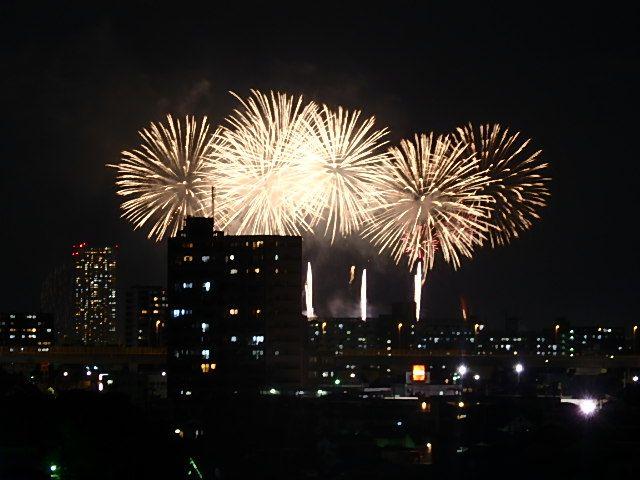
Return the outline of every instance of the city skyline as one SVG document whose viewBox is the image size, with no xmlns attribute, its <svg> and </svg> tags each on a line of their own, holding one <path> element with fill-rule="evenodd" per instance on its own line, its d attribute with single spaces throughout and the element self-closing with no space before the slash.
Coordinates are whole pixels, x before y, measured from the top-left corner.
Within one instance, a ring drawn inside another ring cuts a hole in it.
<svg viewBox="0 0 640 480">
<path fill-rule="evenodd" d="M 561 316 L 582 324 L 634 322 L 637 260 L 630 237 L 612 233 L 633 214 L 631 177 L 624 142 L 607 142 L 613 134 L 624 137 L 628 127 L 627 103 L 636 95 L 629 85 L 597 72 L 637 72 L 628 28 L 609 28 L 611 17 L 600 18 L 596 10 L 560 11 L 552 19 L 541 11 L 522 16 L 515 10 L 474 11 L 459 30 L 438 25 L 437 19 L 451 17 L 450 7 L 417 7 L 416 20 L 406 19 L 404 11 L 393 12 L 385 19 L 375 12 L 345 11 L 340 20 L 341 32 L 321 45 L 298 26 L 292 27 L 300 45 L 292 45 L 285 33 L 269 37 L 275 56 L 258 49 L 245 58 L 222 53 L 216 57 L 193 51 L 193 58 L 183 58 L 167 43 L 162 43 L 174 63 L 163 66 L 147 48 L 154 31 L 137 31 L 129 21 L 107 11 L 89 11 L 45 28 L 54 40 L 46 51 L 39 53 L 45 75 L 35 75 L 34 66 L 26 66 L 8 80 L 11 92 L 34 92 L 29 102 L 8 101 L 16 121 L 8 126 L 7 154 L 14 156 L 19 150 L 23 162 L 9 162 L 6 178 L 23 178 L 25 165 L 34 165 L 30 176 L 41 188 L 17 207 L 5 205 L 9 227 L 2 240 L 15 252 L 5 266 L 12 281 L 0 297 L 5 310 L 34 310 L 42 281 L 74 243 L 121 244 L 122 286 L 164 283 L 166 272 L 163 266 L 164 247 L 150 242 L 120 218 L 113 187 L 113 174 L 103 164 L 116 161 L 120 151 L 135 145 L 135 132 L 152 120 L 161 120 L 165 112 L 207 114 L 217 124 L 231 107 L 226 90 L 248 93 L 250 87 L 285 90 L 353 108 L 364 107 L 367 114 L 376 114 L 379 122 L 394 125 L 393 140 L 424 130 L 447 131 L 467 121 L 500 121 L 526 133 L 543 149 L 543 158 L 552 164 L 552 199 L 540 223 L 506 248 L 480 252 L 457 272 L 441 264 L 431 273 L 423 292 L 424 314 L 445 318 L 458 312 L 460 295 L 466 299 L 472 312 L 495 321 L 512 314 L 535 327 Z M 372 308 L 382 311 L 387 304 L 412 298 L 411 276 L 377 255 L 356 237 L 330 247 L 314 239 L 305 242 L 305 261 L 313 262 L 316 308 L 321 312 L 350 299 L 343 290 L 350 266 L 367 267 Z M 181 11 L 174 26 L 202 45 L 230 45 L 219 31 L 186 30 L 194 17 Z M 53 63 L 68 48 L 90 66 L 69 89 L 64 79 L 73 69 L 73 60 L 62 70 Z M 47 151 L 56 152 L 63 160 L 48 162 L 19 130 L 40 109 L 45 120 L 29 131 Z M 365 48 L 341 54 L 339 46 L 357 32 L 365 34 L 365 43 L 386 57 L 384 65 Z M 8 64 L 21 67 L 21 53 L 37 50 L 38 38 L 22 39 L 17 31 L 14 37 L 22 40 Z M 464 53 L 480 28 L 479 47 L 492 45 L 491 55 L 454 60 Z M 426 43 L 404 29 L 400 20 L 416 22 L 425 21 Z M 379 38 L 359 25 L 360 14 L 365 24 L 383 26 L 395 35 Z M 40 228 L 51 232 L 48 249 L 32 247 Z M 263 27 L 247 30 L 239 45 L 253 45 Z M 265 14 L 274 25 L 285 25 L 296 14 Z M 91 35 L 80 43 L 64 29 L 72 25 Z M 615 251 L 630 252 L 622 261 L 604 261 L 602 254 Z M 2 186 L 10 197 L 16 197 L 25 180 Z M 621 169 L 603 167 L 599 158 L 621 158 Z M 161 24 L 169 21 L 168 11 L 159 8 L 153 13 Z M 96 99 L 96 108 L 90 112 L 80 100 L 86 96 Z M 243 73 L 248 63 L 256 64 L 257 77 Z M 320 19 L 307 25 L 313 32 L 321 29 Z M 604 27 L 593 37 L 590 29 L 596 22 Z M 15 6 L 10 12 L 19 21 L 23 10 Z M 134 46 L 125 53 L 120 44 L 125 40 Z M 33 26 L 42 26 L 43 19 L 31 17 Z M 31 88 L 36 77 L 45 90 Z M 31 269 L 20 268 L 38 256 Z M 87 219 L 98 217 L 105 220 L 97 225 Z M 39 214 L 39 223 L 23 220 Z M 55 185 L 44 178 L 55 173 Z M 544 25 L 544 39 L 535 34 Z M 80 126 L 78 117 L 92 119 Z M 46 202 L 49 197 L 59 197 L 60 202 Z M 422 61 L 406 62 L 419 55 Z"/>
</svg>

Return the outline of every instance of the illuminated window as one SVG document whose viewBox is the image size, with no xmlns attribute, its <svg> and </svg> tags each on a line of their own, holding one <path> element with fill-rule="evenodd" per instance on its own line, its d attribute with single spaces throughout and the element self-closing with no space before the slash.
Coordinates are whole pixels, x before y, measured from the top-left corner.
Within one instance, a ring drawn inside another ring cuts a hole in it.
<svg viewBox="0 0 640 480">
<path fill-rule="evenodd" d="M 279 256 L 277 253 L 274 257 L 274 260 L 277 260 L 275 261 L 279 260 Z"/>
<path fill-rule="evenodd" d="M 187 255 L 183 257 L 183 261 L 186 262 L 191 262 L 193 261 L 193 257 L 189 255 Z"/>
<path fill-rule="evenodd" d="M 201 369 L 203 373 L 208 373 L 210 370 L 210 365 L 207 363 L 202 363 L 201 365 Z"/>
<path fill-rule="evenodd" d="M 230 274 L 237 274 L 238 270 L 236 269 L 231 269 L 230 272 Z"/>
<path fill-rule="evenodd" d="M 237 315 L 238 313 L 238 309 L 236 308 L 233 308 L 229 309 L 229 314 L 232 315 Z"/>
<path fill-rule="evenodd" d="M 254 272 L 256 273 L 260 273 L 260 269 L 261 268 L 257 267 L 255 269 L 254 267 Z"/>
<path fill-rule="evenodd" d="M 207 323 L 202 323 L 201 326 L 202 332 L 204 333 L 208 331 L 209 329 L 209 324 Z"/>
<path fill-rule="evenodd" d="M 189 289 L 193 287 L 193 283 L 191 282 L 183 282 L 183 285 L 182 285 L 184 289 Z"/>
<path fill-rule="evenodd" d="M 203 359 L 208 360 L 210 356 L 210 350 L 208 349 L 203 349 L 201 353 Z"/>
<path fill-rule="evenodd" d="M 233 261 L 234 259 L 235 261 L 235 257 L 233 254 L 229 256 L 229 259 Z"/>
<path fill-rule="evenodd" d="M 206 255 L 208 256 L 203 256 L 201 257 L 202 261 L 202 262 L 206 263 L 210 261 L 210 256 Z"/>
<path fill-rule="evenodd" d="M 211 287 L 211 282 L 209 281 L 203 283 L 203 287 L 206 292 L 209 292 Z"/>
<path fill-rule="evenodd" d="M 426 378 L 426 369 L 425 365 L 419 364 L 417 364 L 412 366 L 412 380 L 415 382 L 424 382 Z"/>
<path fill-rule="evenodd" d="M 237 341 L 237 337 L 234 335 L 235 336 L 231 336 L 230 341 L 235 343 Z"/>
</svg>

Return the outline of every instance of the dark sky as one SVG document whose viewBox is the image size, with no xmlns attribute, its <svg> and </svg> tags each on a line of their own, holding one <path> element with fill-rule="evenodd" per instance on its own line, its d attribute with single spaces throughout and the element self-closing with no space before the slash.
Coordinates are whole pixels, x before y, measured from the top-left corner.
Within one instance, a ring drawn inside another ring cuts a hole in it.
<svg viewBox="0 0 640 480">
<path fill-rule="evenodd" d="M 0 310 L 37 308 L 41 282 L 49 271 L 69 255 L 72 243 L 120 243 L 121 285 L 164 282 L 164 246 L 152 243 L 120 219 L 112 172 L 103 165 L 118 160 L 120 151 L 136 145 L 138 128 L 169 113 L 207 115 L 217 124 L 234 104 L 229 89 L 245 95 L 250 88 L 283 90 L 330 104 L 363 109 L 392 130 L 394 140 L 422 131 L 446 132 L 465 122 L 500 122 L 531 136 L 552 165 L 552 199 L 540 223 L 507 248 L 481 250 L 457 272 L 442 263 L 430 277 L 424 293 L 427 316 L 458 316 L 458 297 L 463 294 L 473 312 L 492 323 L 514 314 L 531 326 L 546 324 L 563 315 L 575 323 L 627 323 L 636 320 L 639 285 L 636 229 L 638 201 L 638 11 L 610 3 L 599 8 L 582 5 L 566 9 L 537 2 L 432 2 L 388 2 L 381 7 L 365 1 L 357 9 L 347 3 L 306 2 L 266 2 L 260 9 L 235 2 L 208 2 L 208 6 L 172 1 L 165 9 L 154 2 L 123 2 L 116 7 L 110 2 L 4 2 L 0 6 L 1 123 L 0 156 L 2 284 Z M 307 249 L 316 266 L 316 308 L 322 311 L 346 302 L 347 270 L 352 261 L 361 266 L 368 260 L 372 304 L 380 311 L 391 301 L 411 299 L 409 275 L 353 242 Z"/>
</svg>

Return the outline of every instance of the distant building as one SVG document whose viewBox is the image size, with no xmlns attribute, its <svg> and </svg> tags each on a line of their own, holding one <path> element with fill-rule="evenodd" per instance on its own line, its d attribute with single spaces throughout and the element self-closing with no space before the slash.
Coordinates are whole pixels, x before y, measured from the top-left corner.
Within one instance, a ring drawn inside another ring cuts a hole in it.
<svg viewBox="0 0 640 480">
<path fill-rule="evenodd" d="M 115 344 L 116 337 L 116 252 L 114 247 L 89 247 L 85 242 L 73 247 L 72 255 L 74 262 L 74 322 L 75 334 L 80 343 L 86 345 L 100 345 Z"/>
<path fill-rule="evenodd" d="M 49 273 L 42 285 L 40 301 L 41 312 L 53 314 L 53 325 L 55 337 L 55 343 L 59 345 L 70 345 L 75 343 L 74 310 L 74 265 L 70 262 L 65 262 Z"/>
<path fill-rule="evenodd" d="M 22 348 L 36 348 L 37 351 L 48 352 L 53 342 L 53 324 L 51 314 L 31 313 L 11 313 L 0 313 L 0 346 L 12 348 L 18 350 Z"/>
<path fill-rule="evenodd" d="M 132 286 L 125 292 L 125 346 L 159 347 L 165 345 L 165 335 L 166 319 L 168 303 L 165 288 L 158 286 Z"/>
<path fill-rule="evenodd" d="M 186 396 L 204 394 L 213 389 L 296 389 L 303 382 L 304 348 L 307 323 L 302 314 L 302 238 L 286 236 L 225 236 L 223 232 L 214 231 L 213 220 L 208 218 L 190 217 L 176 237 L 169 240 L 168 253 L 168 279 L 167 294 L 169 302 L 168 335 L 169 394 Z"/>
</svg>

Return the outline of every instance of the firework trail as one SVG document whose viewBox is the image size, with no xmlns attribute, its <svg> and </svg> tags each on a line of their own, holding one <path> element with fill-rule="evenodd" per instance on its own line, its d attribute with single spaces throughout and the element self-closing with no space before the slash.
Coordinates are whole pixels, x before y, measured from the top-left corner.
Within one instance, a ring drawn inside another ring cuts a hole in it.
<svg viewBox="0 0 640 480">
<path fill-rule="evenodd" d="M 488 235 L 492 246 L 507 244 L 513 238 L 517 238 L 521 232 L 531 227 L 533 221 L 540 218 L 538 211 L 545 206 L 550 193 L 549 189 L 548 164 L 540 161 L 540 152 L 530 148 L 530 140 L 522 140 L 519 133 L 511 134 L 507 128 L 503 128 L 499 125 L 482 125 L 477 129 L 470 124 L 464 127 L 458 128 L 454 138 L 465 146 L 466 153 L 479 161 L 477 167 L 479 171 L 485 170 L 490 179 L 481 192 L 492 197 L 493 203 L 489 222 L 491 226 Z"/>
<path fill-rule="evenodd" d="M 414 141 L 402 140 L 399 147 L 390 148 L 390 155 L 378 168 L 377 186 L 381 189 L 384 199 L 383 205 L 373 213 L 373 222 L 363 230 L 364 236 L 370 238 L 383 251 L 389 251 L 398 264 L 405 253 L 410 270 L 419 259 L 423 260 L 423 276 L 433 267 L 436 250 L 440 250 L 445 260 L 457 268 L 460 264 L 460 256 L 471 257 L 473 248 L 481 245 L 489 228 L 488 221 L 490 197 L 481 193 L 484 184 L 488 179 L 484 172 L 479 171 L 477 159 L 464 157 L 464 147 L 445 136 L 423 135 L 415 136 Z"/>
<path fill-rule="evenodd" d="M 367 272 L 365 267 L 362 273 L 360 298 L 360 302 L 361 320 L 366 321 L 367 317 Z"/>
<path fill-rule="evenodd" d="M 463 321 L 467 321 L 468 317 L 468 313 L 467 304 L 465 298 L 462 296 L 460 296 L 460 304 Z"/>
<path fill-rule="evenodd" d="M 355 265 L 352 265 L 349 270 L 349 284 L 350 286 L 353 282 L 355 278 Z"/>
<path fill-rule="evenodd" d="M 217 204 L 223 218 L 222 228 L 234 234 L 299 235 L 311 228 L 305 218 L 307 214 L 304 199 L 308 195 L 307 174 L 303 159 L 309 154 L 307 130 L 312 116 L 317 109 L 315 103 L 303 104 L 302 98 L 272 92 L 268 95 L 252 89 L 252 96 L 244 100 L 234 94 L 241 104 L 226 120 L 227 125 L 222 127 L 214 142 L 215 152 L 214 178 L 220 200 Z"/>
<path fill-rule="evenodd" d="M 306 313 L 307 319 L 310 320 L 315 317 L 313 305 L 313 282 L 311 264 L 312 263 L 308 262 L 305 286 Z"/>
<path fill-rule="evenodd" d="M 199 125 L 194 117 L 186 116 L 183 122 L 168 115 L 165 124 L 154 123 L 139 132 L 142 142 L 138 148 L 130 151 L 123 151 L 120 163 L 108 166 L 117 169 L 117 194 L 126 198 L 121 205 L 122 216 L 131 222 L 136 229 L 149 226 L 148 237 L 159 241 L 168 236 L 174 236 L 181 227 L 186 215 L 204 215 L 207 205 L 207 194 L 211 185 L 209 181 L 209 168 L 212 152 L 207 117 L 203 118 Z"/>
<path fill-rule="evenodd" d="M 423 281 L 421 262 L 418 262 L 416 272 L 414 276 L 414 294 L 415 309 L 415 314 L 416 322 L 420 320 L 421 299 L 422 285 L 422 279 Z"/>
<path fill-rule="evenodd" d="M 304 167 L 308 174 L 306 187 L 308 192 L 306 203 L 311 216 L 311 224 L 315 226 L 320 223 L 325 223 L 324 234 L 330 233 L 332 243 L 338 233 L 346 237 L 358 229 L 370 218 L 369 212 L 372 205 L 379 202 L 379 196 L 375 187 L 375 167 L 387 156 L 381 148 L 387 141 L 383 141 L 388 129 L 374 130 L 375 117 L 360 120 L 361 111 L 350 112 L 340 107 L 336 111 L 332 111 L 325 105 L 312 115 L 305 143 L 310 152 L 303 158 Z"/>
</svg>

